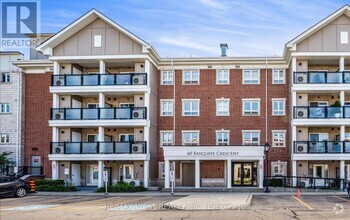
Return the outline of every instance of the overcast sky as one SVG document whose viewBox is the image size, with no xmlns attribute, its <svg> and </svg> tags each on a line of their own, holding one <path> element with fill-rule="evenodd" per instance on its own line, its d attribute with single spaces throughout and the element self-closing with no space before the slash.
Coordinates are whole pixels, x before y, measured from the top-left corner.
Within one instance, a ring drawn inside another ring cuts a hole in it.
<svg viewBox="0 0 350 220">
<path fill-rule="evenodd" d="M 41 15 L 42 33 L 56 33 L 92 8 L 95 8 L 113 20 L 152 45 L 162 57 L 220 56 L 219 44 L 224 42 L 229 44 L 228 56 L 281 56 L 283 52 L 285 43 L 349 2 L 348 0 L 216 0 L 96 0 L 63 0 L 57 1 L 41 0 Z"/>
</svg>

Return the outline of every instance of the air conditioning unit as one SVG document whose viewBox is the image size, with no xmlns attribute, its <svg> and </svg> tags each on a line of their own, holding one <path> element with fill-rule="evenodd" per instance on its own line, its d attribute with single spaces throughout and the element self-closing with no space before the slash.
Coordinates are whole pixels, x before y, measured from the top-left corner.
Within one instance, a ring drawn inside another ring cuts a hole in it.
<svg viewBox="0 0 350 220">
<path fill-rule="evenodd" d="M 144 110 L 142 109 L 133 109 L 132 112 L 132 119 L 144 119 Z"/>
<path fill-rule="evenodd" d="M 145 79 L 144 75 L 136 75 L 132 76 L 132 81 L 134 85 L 144 85 L 145 83 Z"/>
<path fill-rule="evenodd" d="M 64 86 L 65 85 L 64 82 L 64 76 L 57 76 L 59 77 L 54 77 L 54 86 Z"/>
<path fill-rule="evenodd" d="M 308 109 L 306 108 L 299 108 L 297 109 L 296 110 L 296 118 L 307 118 L 308 116 Z"/>
<path fill-rule="evenodd" d="M 59 146 L 55 146 L 53 150 L 53 154 L 64 154 L 64 146 L 62 145 L 57 145 Z"/>
<path fill-rule="evenodd" d="M 308 77 L 307 73 L 297 73 L 296 76 L 296 83 L 307 83 L 307 75 Z"/>
<path fill-rule="evenodd" d="M 141 185 L 141 181 L 139 180 L 131 179 L 133 180 L 125 180 L 125 182 L 127 182 L 131 185 L 136 186 L 140 186 Z"/>
<path fill-rule="evenodd" d="M 139 154 L 144 152 L 144 144 L 132 144 L 132 153 L 135 154 Z"/>
<path fill-rule="evenodd" d="M 296 147 L 297 153 L 307 153 L 308 144 L 306 143 L 298 143 Z"/>
<path fill-rule="evenodd" d="M 63 110 L 61 110 L 59 111 L 54 114 L 54 118 L 52 119 L 57 120 L 63 120 L 64 118 L 64 114 Z"/>
</svg>

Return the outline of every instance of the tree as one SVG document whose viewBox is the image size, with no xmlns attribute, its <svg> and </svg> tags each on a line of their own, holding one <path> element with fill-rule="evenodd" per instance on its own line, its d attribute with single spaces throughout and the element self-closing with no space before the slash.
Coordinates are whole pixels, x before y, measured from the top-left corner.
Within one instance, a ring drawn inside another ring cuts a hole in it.
<svg viewBox="0 0 350 220">
<path fill-rule="evenodd" d="M 9 162 L 8 156 L 12 153 L 10 152 L 5 151 L 5 152 L 0 153 L 0 167 L 3 167 L 9 165 L 10 161 Z"/>
</svg>

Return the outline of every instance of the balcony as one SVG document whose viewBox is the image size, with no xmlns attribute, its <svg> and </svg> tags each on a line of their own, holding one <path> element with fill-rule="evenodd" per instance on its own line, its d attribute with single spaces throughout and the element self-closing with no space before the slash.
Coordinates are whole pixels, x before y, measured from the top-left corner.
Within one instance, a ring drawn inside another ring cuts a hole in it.
<svg viewBox="0 0 350 220">
<path fill-rule="evenodd" d="M 350 142 L 338 141 L 294 141 L 294 153 L 297 154 L 335 154 L 350 153 Z"/>
<path fill-rule="evenodd" d="M 59 87 L 68 86 L 113 86 L 117 85 L 118 86 L 143 85 L 147 85 L 147 73 L 125 73 L 121 74 L 71 74 L 51 75 L 51 86 Z"/>
<path fill-rule="evenodd" d="M 349 84 L 350 82 L 350 71 L 337 72 L 317 71 L 309 71 L 305 72 L 294 72 L 294 84 Z"/>
<path fill-rule="evenodd" d="M 146 141 L 137 141 L 135 142 L 51 142 L 51 154 L 57 155 L 64 154 L 147 154 Z"/>
<path fill-rule="evenodd" d="M 346 118 L 350 118 L 350 106 L 335 107 L 329 106 L 296 106 L 295 108 L 294 106 L 294 111 L 293 118 L 296 119 L 333 119 Z"/>
<path fill-rule="evenodd" d="M 138 120 L 147 119 L 147 107 L 115 107 L 113 108 L 51 108 L 51 120 L 108 120 Z"/>
</svg>

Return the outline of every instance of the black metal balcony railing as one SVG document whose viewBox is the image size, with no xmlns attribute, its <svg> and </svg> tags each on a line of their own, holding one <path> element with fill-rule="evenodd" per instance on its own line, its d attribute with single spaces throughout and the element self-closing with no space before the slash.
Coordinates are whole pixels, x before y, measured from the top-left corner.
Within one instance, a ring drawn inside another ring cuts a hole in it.
<svg viewBox="0 0 350 220">
<path fill-rule="evenodd" d="M 146 146 L 146 141 L 136 141 L 134 142 L 51 142 L 51 154 L 143 154 L 147 153 Z"/>
<path fill-rule="evenodd" d="M 346 153 L 350 153 L 350 142 L 342 141 L 294 141 L 294 153 L 299 154 L 311 154 L 326 153 L 333 154 Z"/>
<path fill-rule="evenodd" d="M 327 106 L 297 106 L 295 107 L 294 108 L 294 119 L 299 119 L 306 118 L 313 119 L 340 118 L 350 118 L 350 106 L 335 107 Z"/>
<path fill-rule="evenodd" d="M 350 83 L 350 71 L 337 72 L 317 71 L 308 71 L 304 72 L 294 72 L 294 84 L 342 84 Z"/>
<path fill-rule="evenodd" d="M 98 86 L 127 85 L 147 85 L 147 73 L 123 73 L 121 74 L 69 74 L 51 75 L 51 85 L 54 86 Z"/>
<path fill-rule="evenodd" d="M 41 166 L 21 166 L 17 168 L 17 176 L 30 175 L 43 175 L 43 167 Z M 1 175 L 1 174 L 7 176 L 14 176 L 16 175 L 15 170 L 15 166 L 0 166 L 0 177 Z M 1 179 L 0 181 L 1 183 Z"/>
<path fill-rule="evenodd" d="M 134 119 L 132 120 L 139 119 L 147 119 L 147 107 L 119 107 L 117 108 L 51 108 L 51 120 L 125 120 Z"/>
</svg>

